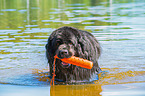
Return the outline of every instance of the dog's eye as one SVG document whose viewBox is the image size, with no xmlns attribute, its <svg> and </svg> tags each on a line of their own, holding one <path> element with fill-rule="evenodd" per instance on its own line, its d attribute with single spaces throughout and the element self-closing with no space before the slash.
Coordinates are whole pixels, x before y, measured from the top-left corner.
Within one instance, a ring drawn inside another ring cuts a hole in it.
<svg viewBox="0 0 145 96">
<path fill-rule="evenodd" d="M 57 47 L 59 44 L 60 43 L 56 43 Z"/>
<path fill-rule="evenodd" d="M 56 41 L 56 45 L 60 45 L 61 43 L 61 41 Z"/>
<path fill-rule="evenodd" d="M 72 41 L 68 41 L 70 42 L 68 43 L 72 45 L 73 44 Z"/>
<path fill-rule="evenodd" d="M 56 45 L 59 45 L 60 43 L 61 42 L 56 42 Z"/>
</svg>

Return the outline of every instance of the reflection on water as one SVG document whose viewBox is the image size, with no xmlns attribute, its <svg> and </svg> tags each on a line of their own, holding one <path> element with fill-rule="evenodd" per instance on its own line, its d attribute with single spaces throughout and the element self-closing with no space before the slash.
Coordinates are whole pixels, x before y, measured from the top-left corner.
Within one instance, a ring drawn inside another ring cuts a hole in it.
<svg viewBox="0 0 145 96">
<path fill-rule="evenodd" d="M 95 96 L 93 95 L 98 96 L 102 96 L 100 94 L 102 91 L 101 85 L 97 84 L 90 84 L 88 85 L 67 85 L 69 86 L 65 85 L 61 85 L 51 86 L 50 91 L 50 95 L 53 96 L 61 96 L 59 95 L 64 96 L 69 96 L 67 95 L 72 96 Z"/>
<path fill-rule="evenodd" d="M 5 83 L 17 84 L 22 85 L 48 85 L 50 84 L 45 82 L 49 80 L 45 74 L 47 67 L 47 61 L 45 55 L 45 46 L 47 39 L 51 32 L 59 27 L 66 26 L 72 26 L 80 29 L 89 31 L 100 41 L 102 48 L 102 54 L 99 63 L 102 69 L 110 72 L 105 76 L 100 75 L 100 80 L 95 82 L 97 84 L 109 85 L 112 84 L 140 83 L 145 83 L 145 48 L 145 26 L 145 1 L 143 0 L 98 0 L 85 1 L 79 0 L 29 0 L 0 0 L 0 82 Z M 73 91 L 79 94 L 85 90 L 93 90 L 96 92 L 101 85 L 95 86 L 97 85 L 86 85 L 84 88 L 78 87 L 70 89 L 66 87 L 68 89 L 67 92 Z M 42 77 L 33 73 L 33 69 L 45 71 L 41 73 Z M 51 90 L 51 94 L 59 94 L 52 91 L 53 90 L 57 90 L 58 86 L 54 86 Z M 65 92 L 65 87 L 61 89 Z M 101 92 L 101 89 L 97 92 Z M 81 90 L 78 93 L 77 90 Z M 89 89 L 85 88 L 89 87 Z"/>
</svg>

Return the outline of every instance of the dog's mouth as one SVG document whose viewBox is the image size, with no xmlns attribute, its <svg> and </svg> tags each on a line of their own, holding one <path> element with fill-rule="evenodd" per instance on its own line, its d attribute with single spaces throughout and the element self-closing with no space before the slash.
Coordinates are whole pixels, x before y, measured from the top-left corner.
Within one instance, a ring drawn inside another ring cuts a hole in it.
<svg viewBox="0 0 145 96">
<path fill-rule="evenodd" d="M 62 60 L 61 63 L 61 64 L 63 68 L 68 68 L 71 64 L 63 62 Z"/>
</svg>

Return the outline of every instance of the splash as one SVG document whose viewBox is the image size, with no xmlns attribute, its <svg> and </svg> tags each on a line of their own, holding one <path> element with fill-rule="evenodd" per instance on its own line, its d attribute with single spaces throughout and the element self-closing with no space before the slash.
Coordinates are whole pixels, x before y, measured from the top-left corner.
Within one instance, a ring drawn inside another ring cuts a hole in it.
<svg viewBox="0 0 145 96">
<path fill-rule="evenodd" d="M 43 69 L 41 70 L 37 69 L 33 69 L 32 75 L 33 74 L 34 74 L 36 79 L 39 81 L 46 82 L 50 82 L 49 74 L 48 69 Z"/>
<path fill-rule="evenodd" d="M 106 68 L 102 68 L 102 70 L 106 70 L 105 71 L 99 74 L 98 73 L 99 80 L 95 80 L 92 82 L 91 83 L 99 84 L 104 85 L 121 84 L 136 83 L 140 83 L 145 82 L 145 80 L 141 78 L 144 78 L 145 76 L 145 71 L 134 71 L 130 70 L 122 72 L 122 70 L 118 68 L 110 68 L 112 69 Z M 36 78 L 38 81 L 49 82 L 50 82 L 50 78 L 48 76 L 50 75 L 48 71 L 49 70 L 43 69 L 45 70 L 41 70 L 35 69 L 33 73 L 33 74 L 37 75 Z M 77 83 L 80 84 L 82 83 Z M 60 84 L 62 84 L 61 82 Z M 82 84 L 84 84 L 83 82 Z"/>
<path fill-rule="evenodd" d="M 144 77 L 145 77 L 145 71 L 134 71 L 130 70 L 122 72 L 121 69 L 117 68 L 107 69 L 109 68 L 102 68 L 105 70 L 109 70 L 109 72 L 105 74 L 101 73 L 99 75 L 99 79 L 100 80 L 96 81 L 93 82 L 101 84 L 105 85 L 120 84 L 136 83 L 140 83 L 145 82 L 145 81 L 144 79 L 140 79 Z"/>
</svg>

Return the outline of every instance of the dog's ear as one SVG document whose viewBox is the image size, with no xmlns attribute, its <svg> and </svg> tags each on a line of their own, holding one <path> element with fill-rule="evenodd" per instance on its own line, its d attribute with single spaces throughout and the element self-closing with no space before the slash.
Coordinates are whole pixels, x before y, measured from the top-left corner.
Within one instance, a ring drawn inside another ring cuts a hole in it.
<svg viewBox="0 0 145 96">
<path fill-rule="evenodd" d="M 83 44 L 84 41 L 80 38 L 78 42 L 79 47 L 80 47 L 82 52 L 84 53 L 84 42 Z"/>
<path fill-rule="evenodd" d="M 45 45 L 46 51 L 46 56 L 48 60 L 49 65 L 52 64 L 53 64 L 53 57 L 51 53 L 50 55 L 49 44 L 47 44 Z"/>
<path fill-rule="evenodd" d="M 48 44 L 46 44 L 45 47 L 46 51 L 48 48 Z"/>
<path fill-rule="evenodd" d="M 48 60 L 49 57 L 48 48 L 48 44 L 46 44 L 45 46 L 46 52 L 46 56 Z"/>
<path fill-rule="evenodd" d="M 88 49 L 86 48 L 90 46 L 86 46 L 87 42 L 84 40 L 83 40 L 82 36 L 78 41 L 78 45 L 77 45 L 79 57 L 86 59 L 90 60 L 89 59 L 88 56 L 89 58 L 88 54 L 88 51 L 85 51 Z"/>
</svg>

